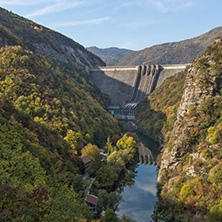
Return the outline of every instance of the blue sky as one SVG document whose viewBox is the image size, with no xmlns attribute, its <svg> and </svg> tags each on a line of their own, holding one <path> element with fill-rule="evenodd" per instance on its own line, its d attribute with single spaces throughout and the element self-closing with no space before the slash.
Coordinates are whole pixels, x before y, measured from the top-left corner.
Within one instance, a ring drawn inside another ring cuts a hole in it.
<svg viewBox="0 0 222 222">
<path fill-rule="evenodd" d="M 0 6 L 13 12 L 59 32 L 73 39 L 86 47 L 94 45 L 101 48 L 105 48 L 113 46 L 138 50 L 158 44 L 169 42 L 178 41 L 198 36 L 214 28 L 222 25 L 222 0 L 0 0 Z"/>
</svg>

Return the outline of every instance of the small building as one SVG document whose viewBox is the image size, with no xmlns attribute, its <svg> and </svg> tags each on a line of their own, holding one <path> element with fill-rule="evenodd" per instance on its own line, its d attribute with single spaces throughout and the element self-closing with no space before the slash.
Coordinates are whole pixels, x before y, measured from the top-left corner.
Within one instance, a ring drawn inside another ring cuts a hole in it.
<svg viewBox="0 0 222 222">
<path fill-rule="evenodd" d="M 105 150 L 101 149 L 99 149 L 101 157 L 103 158 L 101 159 L 106 159 L 107 157 L 107 152 Z"/>
<path fill-rule="evenodd" d="M 86 155 L 81 156 L 82 161 L 84 164 L 86 169 L 87 168 L 88 168 L 91 163 L 93 159 L 93 157 L 88 154 Z"/>
<path fill-rule="evenodd" d="M 97 214 L 98 197 L 93 195 L 87 194 L 85 200 L 86 204 L 88 205 L 90 210 L 92 211 L 94 216 L 98 215 Z"/>
<path fill-rule="evenodd" d="M 113 115 L 115 117 L 119 115 L 120 115 L 120 106 L 108 106 L 108 110 L 110 111 L 111 115 Z"/>
</svg>

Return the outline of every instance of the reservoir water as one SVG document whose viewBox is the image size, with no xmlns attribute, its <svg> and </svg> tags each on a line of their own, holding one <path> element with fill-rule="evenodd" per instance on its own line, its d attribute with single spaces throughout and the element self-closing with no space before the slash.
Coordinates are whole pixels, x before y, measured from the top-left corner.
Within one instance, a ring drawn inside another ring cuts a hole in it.
<svg viewBox="0 0 222 222">
<path fill-rule="evenodd" d="M 139 156 L 140 162 L 137 168 L 137 174 L 135 178 L 135 183 L 131 188 L 127 186 L 124 189 L 122 196 L 124 200 L 119 206 L 118 215 L 122 216 L 124 214 L 138 222 L 150 222 L 152 213 L 155 205 L 157 201 L 156 193 L 157 173 L 157 167 L 151 164 L 155 161 L 154 160 L 151 151 L 141 143 L 139 150 Z"/>
</svg>

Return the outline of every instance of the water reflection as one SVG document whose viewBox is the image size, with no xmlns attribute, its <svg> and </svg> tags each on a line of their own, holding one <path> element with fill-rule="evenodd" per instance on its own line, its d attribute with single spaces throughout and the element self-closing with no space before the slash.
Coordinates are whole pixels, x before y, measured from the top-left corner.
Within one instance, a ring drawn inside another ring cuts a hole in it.
<svg viewBox="0 0 222 222">
<path fill-rule="evenodd" d="M 140 164 L 146 164 L 144 165 L 149 164 L 149 165 L 153 164 L 155 165 L 154 157 L 153 156 L 151 150 L 150 150 L 141 142 L 140 141 L 138 149 L 139 153 L 139 158 Z"/>
<path fill-rule="evenodd" d="M 139 158 L 140 164 L 137 169 L 138 172 L 135 178 L 135 183 L 131 188 L 127 186 L 124 189 L 122 196 L 124 200 L 119 206 L 119 211 L 118 213 L 120 216 L 124 214 L 130 217 L 138 222 L 148 222 L 151 220 L 151 216 L 157 199 L 156 194 L 156 189 L 157 175 L 156 166 L 150 165 L 154 163 L 154 159 L 152 153 L 144 144 L 140 143 L 139 146 Z"/>
</svg>

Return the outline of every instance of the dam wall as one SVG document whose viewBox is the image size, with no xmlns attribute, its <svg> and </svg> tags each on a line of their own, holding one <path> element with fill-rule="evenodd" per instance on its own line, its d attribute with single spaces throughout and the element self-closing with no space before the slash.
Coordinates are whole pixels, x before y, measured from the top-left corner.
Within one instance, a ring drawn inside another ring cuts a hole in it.
<svg viewBox="0 0 222 222">
<path fill-rule="evenodd" d="M 186 67 L 187 66 L 191 64 L 171 64 L 169 65 L 161 65 L 162 68 L 161 75 L 159 75 L 159 78 L 157 83 L 156 88 L 160 86 L 166 78 L 167 78 L 179 72 L 183 71 Z"/>
<path fill-rule="evenodd" d="M 110 99 L 110 106 L 121 106 L 127 103 L 133 105 L 138 103 L 145 99 L 156 87 L 160 86 L 165 79 L 172 75 L 185 69 L 186 64 L 178 64 L 176 65 L 142 65 L 138 66 L 118 67 L 119 66 L 91 68 L 90 72 L 93 83 L 105 93 L 109 95 Z"/>
<path fill-rule="evenodd" d="M 90 74 L 91 72 L 92 79 L 96 86 L 102 90 L 102 91 L 110 96 L 111 102 L 110 100 L 110 105 L 119 105 L 124 101 L 129 101 L 134 90 L 134 86 L 136 83 L 139 66 L 135 67 L 102 67 L 94 69 L 91 69 Z"/>
</svg>

